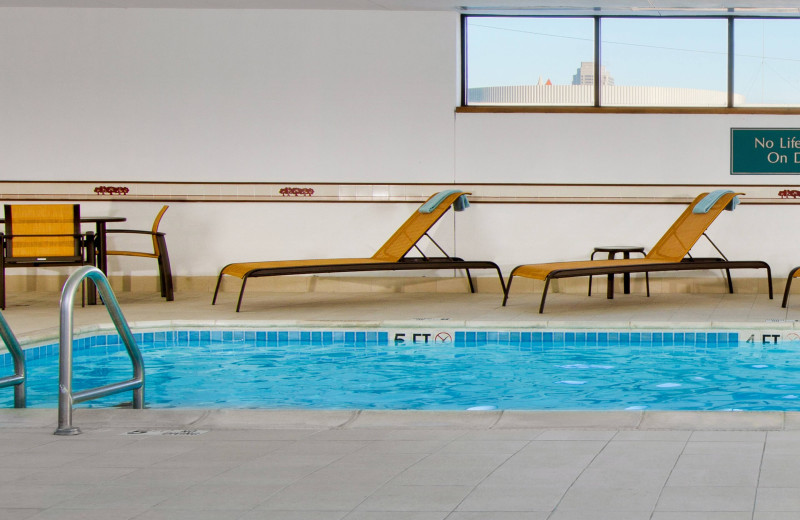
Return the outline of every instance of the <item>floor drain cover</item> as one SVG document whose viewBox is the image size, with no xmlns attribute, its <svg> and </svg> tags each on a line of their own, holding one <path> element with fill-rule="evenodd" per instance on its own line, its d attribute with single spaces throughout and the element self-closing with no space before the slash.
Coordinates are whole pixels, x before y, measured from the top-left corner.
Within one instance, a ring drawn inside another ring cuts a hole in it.
<svg viewBox="0 0 800 520">
<path fill-rule="evenodd" d="M 150 430 L 138 429 L 127 432 L 126 435 L 147 435 L 152 436 L 152 435 L 175 436 L 193 436 L 207 433 L 207 430 Z"/>
</svg>

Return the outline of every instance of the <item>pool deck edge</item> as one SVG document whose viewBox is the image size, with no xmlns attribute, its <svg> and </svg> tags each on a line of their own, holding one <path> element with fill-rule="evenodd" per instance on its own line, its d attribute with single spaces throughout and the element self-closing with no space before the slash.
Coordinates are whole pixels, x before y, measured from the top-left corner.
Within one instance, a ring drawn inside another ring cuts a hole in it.
<svg viewBox="0 0 800 520">
<path fill-rule="evenodd" d="M 423 430 L 446 429 L 475 430 L 524 429 L 632 430 L 787 431 L 800 430 L 800 412 L 766 411 L 755 412 L 741 411 L 722 412 L 710 411 L 443 411 L 385 410 L 307 410 L 285 409 L 278 410 L 194 409 L 84 409 L 74 409 L 73 424 L 84 430 L 116 428 L 139 428 L 247 430 L 290 429 L 328 430 L 333 429 L 402 429 Z M 58 410 L 49 408 L 0 409 L 0 429 L 56 428 Z"/>
</svg>

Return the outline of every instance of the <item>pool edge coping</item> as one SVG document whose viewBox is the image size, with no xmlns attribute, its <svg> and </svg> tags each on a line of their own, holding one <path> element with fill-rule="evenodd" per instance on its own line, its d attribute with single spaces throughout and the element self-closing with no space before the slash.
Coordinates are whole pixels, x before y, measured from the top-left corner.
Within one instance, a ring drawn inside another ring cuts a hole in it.
<svg viewBox="0 0 800 520">
<path fill-rule="evenodd" d="M 375 430 L 398 429 L 423 430 L 564 430 L 643 431 L 800 431 L 800 412 L 772 411 L 737 411 L 733 412 L 701 411 L 521 411 L 514 410 L 476 411 L 374 410 L 233 409 L 105 409 L 78 408 L 74 412 L 74 423 L 85 430 L 114 428 L 127 429 L 153 429 L 262 430 L 285 429 L 316 430 Z M 54 428 L 57 422 L 57 408 L 0 409 L 0 429 Z"/>
</svg>

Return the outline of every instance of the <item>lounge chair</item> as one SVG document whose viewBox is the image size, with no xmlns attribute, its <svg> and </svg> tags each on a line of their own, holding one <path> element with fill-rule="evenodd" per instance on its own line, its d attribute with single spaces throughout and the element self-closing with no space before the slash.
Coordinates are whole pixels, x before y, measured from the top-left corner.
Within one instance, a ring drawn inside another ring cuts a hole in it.
<svg viewBox="0 0 800 520">
<path fill-rule="evenodd" d="M 456 210 L 463 209 L 462 205 L 469 193 L 456 190 L 451 190 L 433 195 L 417 210 L 407 220 L 371 258 L 322 259 L 233 263 L 224 267 L 219 274 L 212 304 L 215 304 L 223 275 L 233 276 L 243 279 L 235 311 L 239 312 L 246 283 L 251 278 L 271 276 L 349 272 L 392 271 L 430 269 L 465 269 L 471 291 L 475 291 L 469 269 L 491 269 L 496 270 L 504 295 L 506 288 L 500 268 L 492 261 L 468 261 L 448 255 L 433 239 L 428 233 L 430 229 L 452 205 L 457 204 Z M 429 257 L 424 254 L 417 244 L 425 235 L 445 255 L 442 257 Z M 422 257 L 405 257 L 413 249 L 416 249 Z"/>
<path fill-rule="evenodd" d="M 521 265 L 514 268 L 509 277 L 502 306 L 506 306 L 513 278 L 517 276 L 545 281 L 539 312 L 543 313 L 545 302 L 551 279 L 616 274 L 717 269 L 725 269 L 728 274 L 728 284 L 729 292 L 733 292 L 729 269 L 766 269 L 769 292 L 769 299 L 773 297 L 770 265 L 762 261 L 730 261 L 722 255 L 722 258 L 686 258 L 688 252 L 703 235 L 710 241 L 705 232 L 710 225 L 726 207 L 733 207 L 741 194 L 727 192 L 720 195 L 714 194 L 719 198 L 703 213 L 694 212 L 695 207 L 704 202 L 708 193 L 699 194 L 644 258 L 589 261 L 577 261 Z M 609 289 L 609 298 L 613 297 L 613 289 Z"/>
</svg>

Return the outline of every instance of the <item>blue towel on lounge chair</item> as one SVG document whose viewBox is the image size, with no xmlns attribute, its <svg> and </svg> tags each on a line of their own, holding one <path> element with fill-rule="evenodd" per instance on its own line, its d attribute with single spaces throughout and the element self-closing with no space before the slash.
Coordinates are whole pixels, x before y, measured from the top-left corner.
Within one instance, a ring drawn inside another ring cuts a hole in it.
<svg viewBox="0 0 800 520">
<path fill-rule="evenodd" d="M 460 192 L 460 190 L 446 190 L 437 193 L 419 209 L 419 213 L 430 213 L 436 209 L 447 197 L 455 193 Z M 455 202 L 453 206 L 455 211 L 464 211 L 469 205 L 466 195 L 461 195 Z"/>
<path fill-rule="evenodd" d="M 719 199 L 722 195 L 729 193 L 734 193 L 730 190 L 719 189 L 709 193 L 701 201 L 697 203 L 693 209 L 693 213 L 698 214 L 703 214 L 708 212 Z M 731 202 L 724 208 L 729 211 L 733 211 L 740 201 L 738 195 L 731 200 Z"/>
</svg>

